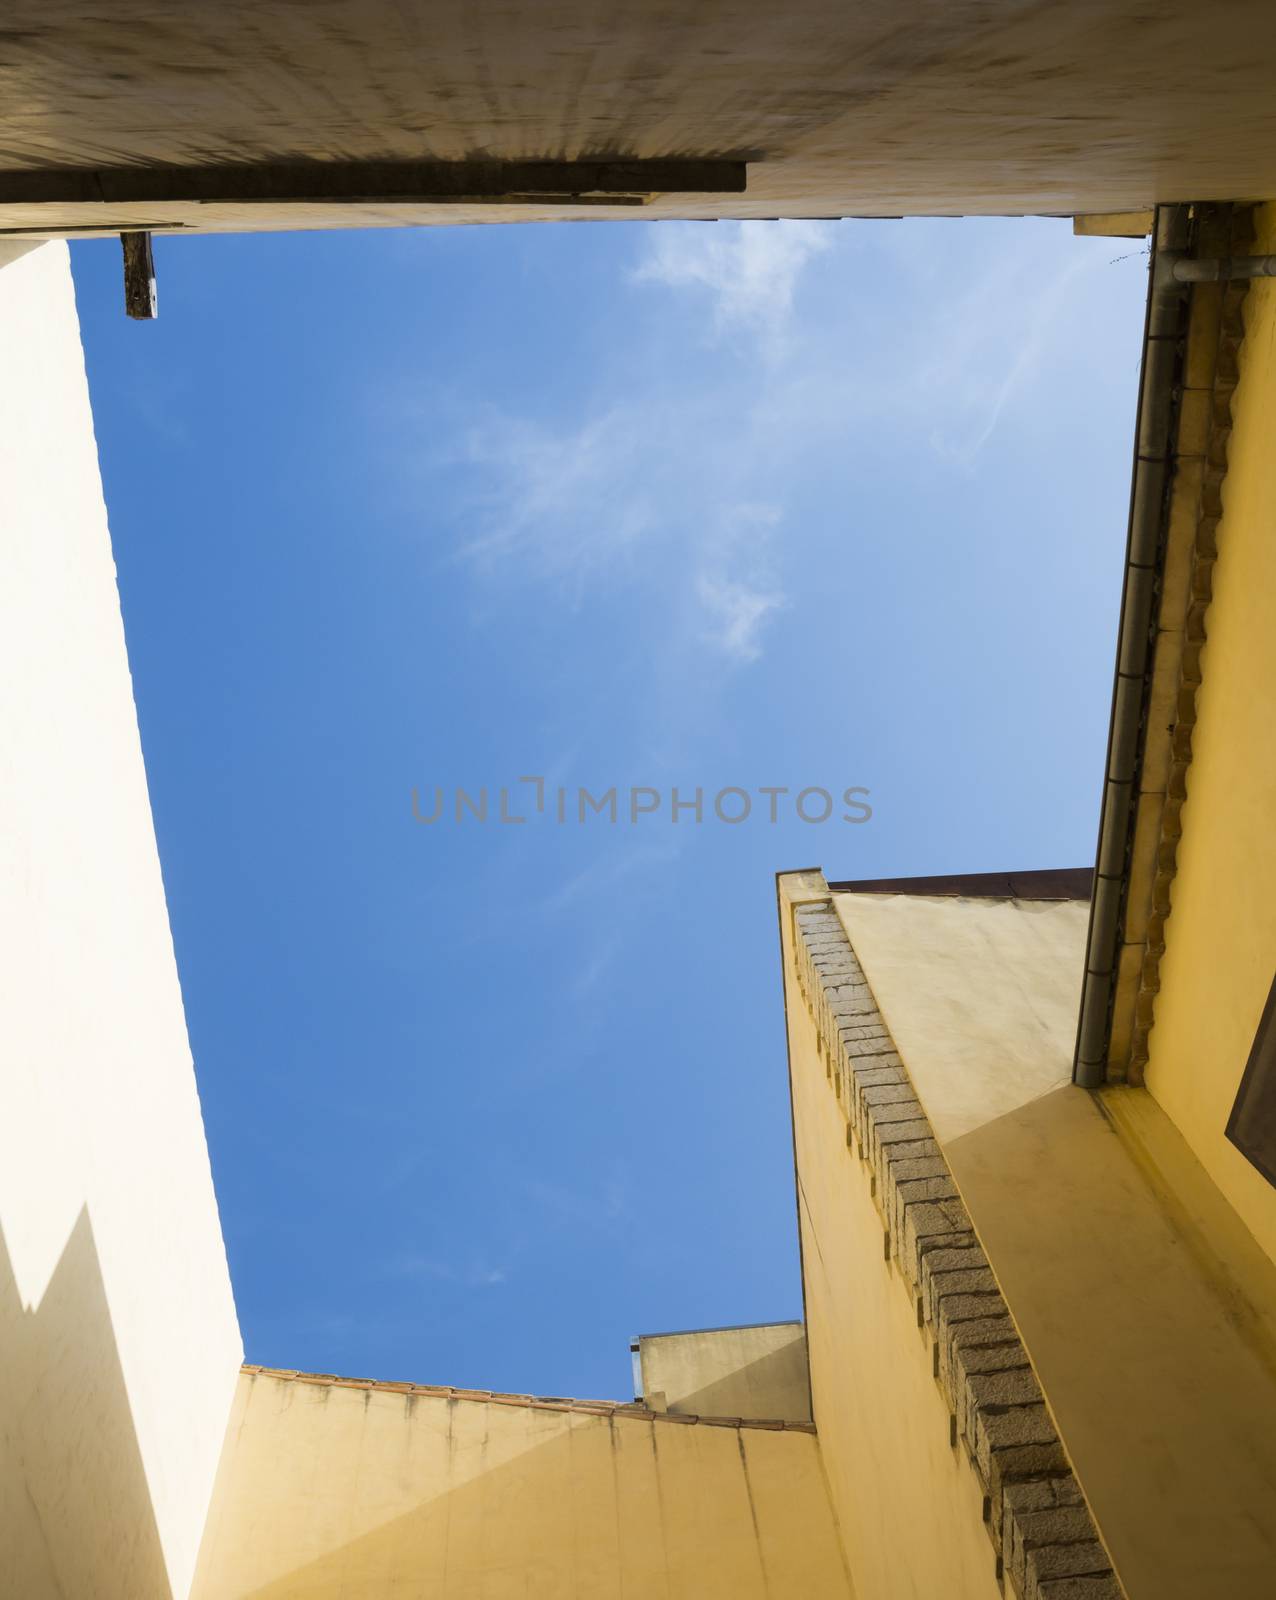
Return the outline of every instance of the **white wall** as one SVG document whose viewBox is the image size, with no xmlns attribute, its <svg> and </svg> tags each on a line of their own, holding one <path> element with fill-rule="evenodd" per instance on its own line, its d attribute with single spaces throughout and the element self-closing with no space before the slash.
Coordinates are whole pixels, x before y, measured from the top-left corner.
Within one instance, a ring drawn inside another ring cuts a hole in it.
<svg viewBox="0 0 1276 1600">
<path fill-rule="evenodd" d="M 186 1596 L 242 1356 L 199 1107 L 150 813 L 66 246 L 0 244 L 0 1430 L 0 1592 L 29 1599 Z"/>
</svg>

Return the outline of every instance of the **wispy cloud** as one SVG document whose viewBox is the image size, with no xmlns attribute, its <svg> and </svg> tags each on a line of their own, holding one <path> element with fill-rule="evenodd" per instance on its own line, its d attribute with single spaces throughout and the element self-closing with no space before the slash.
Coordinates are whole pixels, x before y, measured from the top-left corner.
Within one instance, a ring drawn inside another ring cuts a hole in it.
<svg viewBox="0 0 1276 1600">
<path fill-rule="evenodd" d="M 696 593 L 703 610 L 706 636 L 727 659 L 740 664 L 756 661 L 761 655 L 761 634 L 766 620 L 785 606 L 786 598 L 773 579 L 773 538 L 784 517 L 777 506 L 746 502 L 725 508 L 703 546 L 695 582 Z"/>
<path fill-rule="evenodd" d="M 682 846 L 678 840 L 634 846 L 618 850 L 611 849 L 562 882 L 544 904 L 544 911 L 551 916 L 559 915 L 601 895 L 613 893 L 623 882 L 637 874 L 656 870 L 676 859 Z"/>
<path fill-rule="evenodd" d="M 667 683 L 679 672 L 679 693 L 704 700 L 722 680 L 722 669 L 693 679 L 688 662 L 745 672 L 762 659 L 803 575 L 788 551 L 803 547 L 796 517 L 811 514 L 812 490 L 850 505 L 873 501 L 872 479 L 899 472 L 901 460 L 966 475 L 977 471 L 995 435 L 1031 412 L 1020 404 L 1070 360 L 1075 309 L 1094 302 L 1086 286 L 1107 259 L 1060 248 L 1062 228 L 1047 223 L 990 223 L 979 231 L 953 222 L 918 220 L 870 228 L 819 222 L 655 225 L 639 234 L 639 257 L 626 270 L 635 296 L 706 308 L 706 327 L 743 336 L 710 354 L 685 352 L 686 317 L 654 318 L 647 336 L 607 344 L 591 388 L 606 398 L 578 413 L 473 413 L 460 452 L 468 482 L 457 551 L 493 593 L 544 585 L 551 603 L 575 611 L 605 597 L 636 654 L 656 634 Z M 812 262 L 833 253 L 838 271 L 807 272 Z M 671 723 L 690 707 L 666 706 Z"/>
<path fill-rule="evenodd" d="M 1006 250 L 954 297 L 951 319 L 933 344 L 929 360 L 920 363 L 915 398 L 920 414 L 930 413 L 929 443 L 937 455 L 968 470 L 991 439 L 1012 399 L 1035 380 L 1055 354 L 1051 343 L 1068 334 L 1067 302 L 1082 275 L 1098 264 L 1074 257 L 1063 262 L 1043 260 L 1035 239 L 1026 237 L 1019 249 Z"/>
<path fill-rule="evenodd" d="M 388 1258 L 380 1264 L 383 1277 L 399 1279 L 421 1279 L 452 1284 L 465 1288 L 479 1289 L 495 1286 L 506 1282 L 506 1272 L 481 1260 L 462 1266 L 444 1260 L 410 1253 L 406 1253 Z"/>
<path fill-rule="evenodd" d="M 837 224 L 813 221 L 745 222 L 710 224 L 688 223 L 662 225 L 650 232 L 648 253 L 635 271 L 635 281 L 703 292 L 709 297 L 715 330 L 742 327 L 776 341 L 792 313 L 796 283 L 812 257 L 830 248 Z"/>
<path fill-rule="evenodd" d="M 525 1198 L 538 1208 L 550 1222 L 579 1231 L 611 1232 L 616 1224 L 633 1216 L 628 1183 L 624 1169 L 616 1167 L 599 1184 L 579 1188 L 540 1179 L 531 1180 L 525 1184 Z"/>
<path fill-rule="evenodd" d="M 785 511 L 775 497 L 754 495 L 748 444 L 751 385 L 733 378 L 711 389 L 682 363 L 673 383 L 654 391 L 649 377 L 617 373 L 611 388 L 620 396 L 582 419 L 553 422 L 489 411 L 467 430 L 462 454 L 476 486 L 459 555 L 491 581 L 546 582 L 560 602 L 578 610 L 592 591 L 629 588 L 641 603 L 657 605 L 666 621 L 666 658 L 699 649 L 727 668 L 744 668 L 762 658 L 767 627 L 787 603 L 774 545 Z M 732 223 L 719 225 L 669 224 L 645 232 L 643 257 L 630 274 L 634 283 L 707 298 L 713 330 L 741 329 L 752 337 L 748 347 L 768 371 L 782 361 L 801 274 L 813 257 L 833 247 L 836 223 Z"/>
<path fill-rule="evenodd" d="M 701 575 L 697 581 L 697 592 L 711 623 L 710 635 L 726 655 L 742 662 L 755 661 L 761 653 L 758 639 L 761 626 L 766 617 L 784 604 L 782 595 L 759 592 L 743 583 Z"/>
<path fill-rule="evenodd" d="M 729 488 L 742 474 L 736 441 L 707 431 L 703 396 L 675 397 L 661 405 L 645 396 L 574 426 L 560 427 L 492 416 L 470 436 L 468 460 L 483 481 L 473 509 L 479 527 L 462 541 L 460 554 L 489 579 L 539 580 L 553 585 L 561 601 L 579 608 L 591 590 L 628 586 L 658 597 L 666 615 L 686 618 L 688 641 L 707 648 L 726 665 L 745 665 L 761 657 L 764 625 L 786 603 L 773 560 L 773 537 L 783 518 L 780 507 L 730 498 Z M 673 604 L 668 595 L 671 584 L 680 590 Z"/>
<path fill-rule="evenodd" d="M 1105 302 L 1094 290 L 1094 277 L 1107 271 L 1128 279 L 1132 267 L 1119 266 L 1099 251 L 1085 256 L 1061 247 L 1060 229 L 1054 222 L 989 222 L 976 231 L 950 219 L 914 219 L 878 229 L 853 255 L 837 238 L 838 261 L 846 293 L 797 302 L 783 359 L 771 364 L 766 385 L 759 385 L 749 407 L 750 443 L 791 474 L 795 466 L 823 474 L 848 453 L 903 447 L 965 474 L 972 472 L 997 432 L 1021 415 L 1017 402 L 1048 384 L 1060 386 L 1078 351 L 1076 317 Z"/>
<path fill-rule="evenodd" d="M 530 419 L 491 414 L 467 435 L 466 460 L 484 475 L 478 529 L 462 542 L 462 554 L 483 566 L 521 558 L 546 575 L 573 577 L 573 586 L 630 551 L 660 520 L 646 484 L 651 477 L 652 453 L 661 442 L 631 406 L 618 406 L 572 427 L 557 429 Z"/>
</svg>

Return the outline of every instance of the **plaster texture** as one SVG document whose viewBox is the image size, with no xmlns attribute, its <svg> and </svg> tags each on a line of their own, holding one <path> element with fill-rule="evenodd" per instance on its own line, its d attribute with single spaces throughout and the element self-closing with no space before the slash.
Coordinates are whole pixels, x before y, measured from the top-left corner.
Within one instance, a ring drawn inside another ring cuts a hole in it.
<svg viewBox="0 0 1276 1600">
<path fill-rule="evenodd" d="M 994 1553 L 983 1523 L 983 1491 L 963 1452 L 950 1441 L 949 1410 L 934 1377 L 932 1349 L 911 1296 L 891 1265 L 869 1169 L 848 1146 L 846 1118 L 832 1092 L 814 1024 L 794 983 L 792 905 L 807 896 L 828 899 L 820 874 L 780 878 L 781 930 L 803 1268 L 814 1418 L 830 1491 L 859 1600 L 998 1600 Z"/>
<path fill-rule="evenodd" d="M 0 245 L 0 952 L 0 1015 L 5 1020 L 0 1134 L 0 1592 L 27 1600 L 58 1596 L 119 1600 L 178 1600 L 187 1593 L 242 1355 L 195 1083 L 148 798 L 66 247 Z"/>
<path fill-rule="evenodd" d="M 241 1382 L 195 1593 L 196 1600 L 314 1600 L 320 1597 L 424 1594 L 471 1600 L 605 1600 L 633 1596 L 678 1600 L 853 1600 L 813 1433 L 646 1418 L 603 1404 L 591 1415 L 585 1402 L 530 1404 L 527 1397 L 436 1396 L 390 1386 L 249 1371 Z"/>
<path fill-rule="evenodd" d="M 639 1343 L 644 1402 L 656 1409 L 686 1414 L 750 1418 L 811 1419 L 805 1333 L 801 1322 L 641 1336 Z"/>
</svg>

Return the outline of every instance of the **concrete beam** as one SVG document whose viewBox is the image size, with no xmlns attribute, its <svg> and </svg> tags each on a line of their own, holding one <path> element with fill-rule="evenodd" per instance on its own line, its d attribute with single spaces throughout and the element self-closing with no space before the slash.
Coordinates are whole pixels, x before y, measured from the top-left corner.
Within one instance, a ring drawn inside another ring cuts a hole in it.
<svg viewBox="0 0 1276 1600">
<path fill-rule="evenodd" d="M 346 204 L 526 204 L 544 200 L 581 204 L 641 204 L 658 194 L 742 194 L 747 185 L 744 161 L 711 159 L 644 159 L 640 160 L 461 162 L 375 161 L 299 161 L 207 166 L 135 166 L 91 169 L 41 168 L 0 172 L 0 205 L 101 206 L 170 203 L 272 205 L 301 203 Z"/>
</svg>

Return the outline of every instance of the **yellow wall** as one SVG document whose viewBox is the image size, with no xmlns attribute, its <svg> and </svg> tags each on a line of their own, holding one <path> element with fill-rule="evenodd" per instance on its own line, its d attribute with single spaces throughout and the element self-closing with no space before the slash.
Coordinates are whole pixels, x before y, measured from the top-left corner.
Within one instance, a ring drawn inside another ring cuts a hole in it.
<svg viewBox="0 0 1276 1600">
<path fill-rule="evenodd" d="M 1070 1081 L 1084 960 L 1089 904 L 1077 901 L 1039 901 L 888 894 L 838 894 L 832 900 L 939 1139 L 953 1138 Z"/>
<path fill-rule="evenodd" d="M 949 1443 L 949 1411 L 935 1380 L 930 1342 L 918 1325 L 914 1301 L 894 1266 L 884 1259 L 883 1226 L 871 1194 L 868 1170 L 847 1147 L 845 1119 L 818 1056 L 815 1029 L 792 975 L 792 924 L 786 912 L 781 918 L 812 1400 L 822 1456 L 859 1600 L 998 1600 L 994 1553 L 982 1520 L 982 1490 L 964 1453 Z M 781 879 L 781 894 L 801 881 L 795 875 Z"/>
<path fill-rule="evenodd" d="M 1116 1087 L 1097 1096 L 1068 1085 L 968 1133 L 944 1148 L 947 1159 L 1020 1332 L 1095 1518 L 1131 1600 L 1267 1600 L 1276 1557 L 1276 1274 L 1168 1120 L 1144 1089 Z"/>
<path fill-rule="evenodd" d="M 1114 1088 L 1096 1097 L 1068 1082 L 1077 1011 L 1062 1001 L 1076 987 L 1085 940 L 1084 907 L 1017 901 L 860 895 L 834 901 L 918 1094 L 1038 1376 L 1054 1420 L 1130 1600 L 1266 1600 L 1276 1558 L 1276 1272 L 1172 1123 L 1146 1089 Z M 808 1301 L 817 1422 L 831 1475 L 835 1445 L 820 1398 L 820 1306 Z M 816 1281 L 808 1249 L 807 1284 Z"/>
<path fill-rule="evenodd" d="M 1262 1009 L 1276 972 L 1276 449 L 1276 282 L 1256 281 L 1249 291 L 1218 542 L 1185 804 L 1145 1082 L 1271 1258 L 1276 1259 L 1276 1191 L 1226 1139 L 1224 1132 Z M 1260 210 L 1258 251 L 1276 251 L 1276 207 Z"/>
<path fill-rule="evenodd" d="M 602 1414 L 358 1385 L 332 1385 L 249 1371 L 242 1377 L 195 1591 L 198 1600 L 368 1600 L 410 1594 L 446 1600 L 621 1600 L 851 1600 L 813 1434 Z"/>
<path fill-rule="evenodd" d="M 112 1600 L 182 1600 L 187 1592 L 242 1355 L 196 1091 L 143 767 L 66 246 L 0 246 L 0 1017 L 4 1096 L 0 1125 L 0 1593 L 35 1600 L 51 1595 Z"/>
<path fill-rule="evenodd" d="M 805 1336 L 801 1322 L 748 1326 L 642 1336 L 639 1341 L 643 1396 L 648 1407 L 685 1414 L 750 1418 L 811 1419 Z"/>
</svg>

